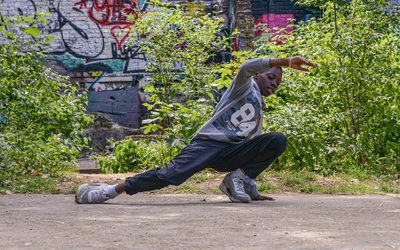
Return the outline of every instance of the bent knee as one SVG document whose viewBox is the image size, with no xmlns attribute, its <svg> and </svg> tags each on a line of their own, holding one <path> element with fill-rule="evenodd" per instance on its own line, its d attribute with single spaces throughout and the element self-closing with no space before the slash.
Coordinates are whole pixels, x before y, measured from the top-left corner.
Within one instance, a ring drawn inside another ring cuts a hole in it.
<svg viewBox="0 0 400 250">
<path fill-rule="evenodd" d="M 278 151 L 283 152 L 284 152 L 287 146 L 287 140 L 286 136 L 282 133 L 278 132 L 271 132 L 270 134 L 272 137 L 273 142 L 275 143 L 278 150 Z"/>
</svg>

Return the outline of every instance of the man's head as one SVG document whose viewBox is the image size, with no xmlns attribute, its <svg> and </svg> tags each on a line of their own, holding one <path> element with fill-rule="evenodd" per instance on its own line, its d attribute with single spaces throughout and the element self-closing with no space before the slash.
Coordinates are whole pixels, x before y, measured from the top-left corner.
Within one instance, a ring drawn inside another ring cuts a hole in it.
<svg viewBox="0 0 400 250">
<path fill-rule="evenodd" d="M 282 77 L 283 71 L 281 67 L 273 67 L 271 68 L 259 73 L 256 73 L 253 78 L 257 84 L 263 96 L 267 97 L 272 94 L 276 91 L 282 79 Z"/>
</svg>

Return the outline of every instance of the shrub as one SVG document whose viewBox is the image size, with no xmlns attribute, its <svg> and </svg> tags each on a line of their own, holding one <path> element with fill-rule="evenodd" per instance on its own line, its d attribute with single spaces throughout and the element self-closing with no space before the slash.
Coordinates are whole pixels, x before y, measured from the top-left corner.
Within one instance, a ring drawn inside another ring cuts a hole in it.
<svg viewBox="0 0 400 250">
<path fill-rule="evenodd" d="M 273 111 L 265 113 L 269 129 L 284 132 L 288 137 L 288 150 L 280 159 L 281 166 L 293 169 L 306 169 L 329 174 L 337 171 L 349 173 L 365 170 L 378 174 L 392 174 L 400 170 L 400 105 L 399 97 L 400 55 L 400 35 L 394 31 L 399 29 L 399 14 L 396 10 L 389 11 L 386 5 L 379 2 L 355 0 L 348 4 L 338 5 L 334 2 L 327 2 L 320 5 L 324 13 L 322 18 L 309 20 L 305 23 L 300 23 L 295 32 L 286 38 L 286 42 L 279 46 L 272 43 L 263 45 L 264 49 L 279 56 L 288 56 L 299 55 L 309 58 L 318 65 L 310 74 L 300 74 L 289 69 L 284 73 L 285 82 L 278 91 L 284 98 L 273 98 L 268 101 Z"/>
<path fill-rule="evenodd" d="M 87 99 L 85 95 L 79 94 L 75 85 L 66 83 L 66 78 L 45 67 L 41 60 L 44 55 L 41 51 L 50 39 L 48 36 L 41 36 L 37 27 L 45 23 L 46 19 L 40 14 L 36 19 L 22 17 L 4 18 L 0 16 L 0 20 L 4 20 L 0 29 L 0 112 L 1 119 L 0 128 L 0 172 L 12 173 L 15 177 L 22 174 L 33 174 L 54 173 L 75 167 L 76 158 L 86 141 L 79 136 L 91 120 L 84 112 Z"/>
</svg>

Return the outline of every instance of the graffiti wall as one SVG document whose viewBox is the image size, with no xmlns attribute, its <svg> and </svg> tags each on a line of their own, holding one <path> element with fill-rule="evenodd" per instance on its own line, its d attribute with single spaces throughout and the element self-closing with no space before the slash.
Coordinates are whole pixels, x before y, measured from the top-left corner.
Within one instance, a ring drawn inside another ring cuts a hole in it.
<svg viewBox="0 0 400 250">
<path fill-rule="evenodd" d="M 50 47 L 50 53 L 47 58 L 49 65 L 53 65 L 59 72 L 69 75 L 74 81 L 85 82 L 87 87 L 97 91 L 116 88 L 113 84 L 109 85 L 102 85 L 98 83 L 132 81 L 131 77 L 125 78 L 129 75 L 144 73 L 146 57 L 134 46 L 128 49 L 125 45 L 128 34 L 129 23 L 125 16 L 129 14 L 135 14 L 136 8 L 144 8 L 143 4 L 135 1 L 108 0 L 110 1 L 94 0 L 1 0 L 4 7 L 1 11 L 3 15 L 24 15 L 35 17 L 35 11 L 47 11 L 51 13 L 48 26 L 43 28 L 42 32 L 57 37 Z"/>
<path fill-rule="evenodd" d="M 2 8 L 0 11 L 3 16 L 23 15 L 36 18 L 35 11 L 45 11 L 50 13 L 48 26 L 42 28 L 41 32 L 55 36 L 55 41 L 51 43 L 45 64 L 64 75 L 68 75 L 72 81 L 81 83 L 82 88 L 89 89 L 89 101 L 88 112 L 101 112 L 122 125 L 139 128 L 141 115 L 141 104 L 145 99 L 145 95 L 140 92 L 140 87 L 146 83 L 150 76 L 146 74 L 146 57 L 137 46 L 127 47 L 128 30 L 131 23 L 127 20 L 127 15 L 134 15 L 141 11 L 152 11 L 145 0 L 0 0 Z M 290 0 L 280 0 L 274 1 L 256 0 L 250 1 L 228 0 L 223 1 L 213 0 L 200 0 L 196 1 L 169 1 L 175 4 L 179 3 L 190 13 L 197 11 L 205 13 L 213 13 L 217 4 L 224 12 L 220 14 L 227 20 L 224 24 L 226 29 L 230 30 L 237 14 L 242 12 L 241 8 L 247 8 L 256 23 L 264 23 L 281 26 L 287 22 L 287 18 L 302 18 L 310 12 L 295 6 Z M 254 36 L 254 31 L 251 25 L 248 32 Z"/>
<path fill-rule="evenodd" d="M 146 96 L 140 92 L 140 87 L 144 85 L 149 77 L 146 73 L 146 57 L 135 44 L 131 48 L 127 46 L 128 31 L 130 23 L 127 19 L 127 15 L 135 14 L 139 11 L 151 11 L 145 0 L 0 0 L 1 6 L 0 13 L 5 16 L 23 15 L 36 18 L 35 11 L 45 11 L 51 14 L 48 25 L 42 28 L 41 33 L 55 36 L 55 41 L 50 44 L 49 52 L 45 61 L 46 65 L 64 75 L 68 75 L 72 81 L 81 83 L 82 88 L 89 89 L 89 101 L 88 112 L 101 112 L 122 125 L 132 127 L 140 127 L 141 104 Z M 205 13 L 212 12 L 212 6 L 219 1 L 206 1 L 182 3 L 188 12 L 201 11 Z"/>
<path fill-rule="evenodd" d="M 151 11 L 145 0 L 0 0 L 1 4 L 4 8 L 0 10 L 3 16 L 24 15 L 35 18 L 35 11 L 47 11 L 51 13 L 48 26 L 43 28 L 42 33 L 54 35 L 57 39 L 50 45 L 50 53 L 47 59 L 52 66 L 59 71 L 70 76 L 74 81 L 85 82 L 87 87 L 96 91 L 113 89 L 120 87 L 112 83 L 130 82 L 144 79 L 146 61 L 146 57 L 137 46 L 127 47 L 128 30 L 130 25 L 126 15 L 134 14 L 139 11 Z M 200 3 L 184 3 L 183 6 L 190 12 L 198 10 L 211 12 L 213 4 L 219 1 L 204 1 Z"/>
</svg>

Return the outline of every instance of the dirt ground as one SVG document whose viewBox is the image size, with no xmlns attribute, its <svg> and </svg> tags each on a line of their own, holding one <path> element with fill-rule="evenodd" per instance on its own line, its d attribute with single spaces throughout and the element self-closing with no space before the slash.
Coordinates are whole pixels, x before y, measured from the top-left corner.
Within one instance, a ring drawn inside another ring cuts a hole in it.
<svg viewBox="0 0 400 250">
<path fill-rule="evenodd" d="M 231 203 L 226 196 L 212 194 L 200 195 L 146 193 L 133 196 L 121 195 L 103 204 L 93 205 L 74 204 L 74 195 L 55 194 L 21 195 L 13 194 L 0 196 L 0 249 L 164 249 L 335 249 L 400 249 L 400 196 L 396 195 L 389 196 L 369 195 L 357 196 L 286 194 L 275 194 L 276 201 L 253 202 L 248 204 Z"/>
</svg>

